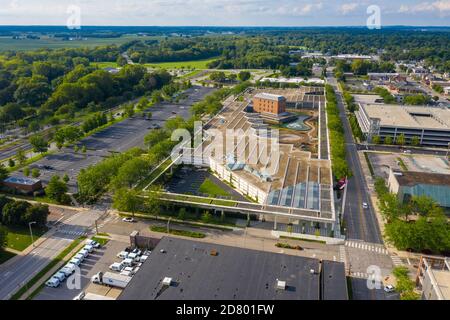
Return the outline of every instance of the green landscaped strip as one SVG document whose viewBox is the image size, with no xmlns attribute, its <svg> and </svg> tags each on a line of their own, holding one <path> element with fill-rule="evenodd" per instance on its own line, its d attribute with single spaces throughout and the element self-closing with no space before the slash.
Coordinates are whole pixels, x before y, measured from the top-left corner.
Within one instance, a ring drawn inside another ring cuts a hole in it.
<svg viewBox="0 0 450 320">
<path fill-rule="evenodd" d="M 374 176 L 375 175 L 373 167 L 368 154 L 367 152 L 364 152 L 364 154 L 369 170 L 372 176 Z"/>
<path fill-rule="evenodd" d="M 214 200 L 212 203 L 212 204 L 220 206 L 235 207 L 237 206 L 237 202 L 230 201 L 218 200 Z"/>
<path fill-rule="evenodd" d="M 14 167 L 8 169 L 9 172 L 13 172 L 25 167 L 36 162 L 40 160 L 46 156 L 51 154 L 55 152 L 44 152 L 46 153 L 42 153 L 35 156 L 27 159 L 22 165 L 19 164 Z M 7 160 L 6 158 L 5 160 Z"/>
<path fill-rule="evenodd" d="M 21 227 L 3 226 L 8 230 L 7 241 L 7 247 L 18 251 L 22 251 L 32 244 L 30 232 L 28 227 Z M 47 231 L 47 228 L 32 227 L 33 237 L 34 242 Z"/>
<path fill-rule="evenodd" d="M 48 272 L 55 266 L 60 262 L 75 248 L 87 237 L 81 237 L 73 241 L 68 247 L 67 247 L 56 257 L 45 267 L 24 286 L 17 291 L 9 300 L 18 300 L 28 290 L 42 278 Z M 30 295 L 29 299 L 33 297 L 43 288 L 45 284 L 43 284 L 38 288 Z"/>
<path fill-rule="evenodd" d="M 2 250 L 0 248 L 0 265 L 10 259 L 16 255 L 17 254 L 8 251 Z"/>
<path fill-rule="evenodd" d="M 155 232 L 172 234 L 173 235 L 184 236 L 194 238 L 204 238 L 207 236 L 203 233 L 190 231 L 185 230 L 181 230 L 169 228 L 169 232 L 168 233 L 167 227 L 153 226 L 151 226 L 150 229 L 151 231 Z"/>
<path fill-rule="evenodd" d="M 183 69 L 181 68 L 190 69 L 208 69 L 208 64 L 218 59 L 218 57 L 213 58 L 200 60 L 185 61 L 175 62 L 148 63 L 144 64 L 146 67 L 156 68 L 169 69 Z"/>
<path fill-rule="evenodd" d="M 221 196 L 231 196 L 230 194 L 219 186 L 212 182 L 210 179 L 206 179 L 200 187 L 199 190 L 200 193 L 207 194 L 212 197 Z"/>
<path fill-rule="evenodd" d="M 106 245 L 109 241 L 109 239 L 102 238 L 96 237 L 92 237 L 92 240 L 97 242 L 102 246 Z"/>
</svg>

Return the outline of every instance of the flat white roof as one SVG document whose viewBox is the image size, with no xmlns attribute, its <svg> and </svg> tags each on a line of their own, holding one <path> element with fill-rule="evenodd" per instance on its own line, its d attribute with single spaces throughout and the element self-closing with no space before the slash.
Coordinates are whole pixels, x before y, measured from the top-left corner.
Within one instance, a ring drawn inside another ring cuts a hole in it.
<svg viewBox="0 0 450 320">
<path fill-rule="evenodd" d="M 382 126 L 401 127 L 420 128 L 438 130 L 450 130 L 450 109 L 446 108 L 431 107 L 425 106 L 405 106 L 397 105 L 375 104 L 360 104 L 367 114 L 369 118 L 378 118 L 381 120 L 380 125 Z"/>
<path fill-rule="evenodd" d="M 281 95 L 279 95 L 268 93 L 260 93 L 254 96 L 256 98 L 271 100 L 280 101 L 280 100 L 285 99 L 285 97 Z"/>
</svg>

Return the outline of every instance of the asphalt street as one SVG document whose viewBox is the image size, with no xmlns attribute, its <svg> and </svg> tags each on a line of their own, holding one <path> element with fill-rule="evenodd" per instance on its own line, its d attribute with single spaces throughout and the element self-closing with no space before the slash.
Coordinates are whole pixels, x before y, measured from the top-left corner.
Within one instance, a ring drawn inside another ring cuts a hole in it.
<svg viewBox="0 0 450 320">
<path fill-rule="evenodd" d="M 344 218 L 346 230 L 346 235 L 348 239 L 356 239 L 371 243 L 383 243 L 378 224 L 370 201 L 369 192 L 359 160 L 358 149 L 353 138 L 351 128 L 347 117 L 342 95 L 338 87 L 336 79 L 329 74 L 327 78 L 328 83 L 333 86 L 336 93 L 340 113 L 340 117 L 344 127 L 344 136 L 346 145 L 347 157 L 347 162 L 354 176 L 349 178 L 346 202 L 345 205 Z M 370 204 L 368 209 L 363 209 L 363 202 Z"/>
<path fill-rule="evenodd" d="M 5 300 L 7 299 L 30 280 L 75 239 L 86 234 L 87 229 L 94 224 L 94 221 L 100 217 L 103 212 L 93 211 L 86 211 L 84 212 L 67 212 L 52 230 L 42 237 L 49 236 L 45 241 L 39 244 L 29 253 L 25 255 L 15 257 L 11 263 L 6 263 L 0 266 L 0 299 Z"/>
<path fill-rule="evenodd" d="M 70 179 L 68 185 L 70 193 L 77 193 L 76 178 L 81 169 L 86 168 L 99 162 L 113 152 L 123 152 L 134 147 L 144 147 L 144 136 L 157 125 L 162 127 L 168 119 L 180 116 L 185 119 L 189 119 L 192 105 L 201 100 L 215 89 L 210 88 L 194 86 L 185 92 L 187 97 L 178 103 L 163 102 L 150 108 L 145 112 L 151 112 L 152 116 L 151 120 L 147 120 L 143 117 L 137 115 L 115 124 L 79 142 L 79 146 L 86 146 L 87 150 L 86 155 L 79 152 L 75 153 L 72 149 L 66 148 L 55 154 L 49 155 L 31 165 L 30 168 L 39 168 L 41 173 L 40 178 L 44 185 L 48 183 L 52 176 L 57 175 L 61 177 L 67 173 Z M 46 170 L 44 166 L 50 167 Z"/>
</svg>

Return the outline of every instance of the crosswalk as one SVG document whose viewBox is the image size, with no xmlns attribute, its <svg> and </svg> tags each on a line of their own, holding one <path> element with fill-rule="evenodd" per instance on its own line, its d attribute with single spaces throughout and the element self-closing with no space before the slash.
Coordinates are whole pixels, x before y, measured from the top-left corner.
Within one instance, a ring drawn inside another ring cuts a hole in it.
<svg viewBox="0 0 450 320">
<path fill-rule="evenodd" d="M 351 272 L 351 277 L 356 278 L 364 279 L 368 279 L 369 278 L 369 274 L 368 273 L 360 272 Z"/>
<path fill-rule="evenodd" d="M 373 252 L 377 254 L 389 255 L 389 254 L 387 250 L 384 246 L 377 244 L 368 243 L 357 241 L 346 241 L 344 246 L 348 247 L 362 250 L 369 251 Z"/>
<path fill-rule="evenodd" d="M 119 216 L 115 215 L 113 216 L 109 215 L 108 217 L 99 224 L 98 225 L 97 227 L 100 229 L 104 227 L 107 223 L 113 222 L 113 223 L 117 222 L 120 218 Z"/>
<path fill-rule="evenodd" d="M 391 255 L 392 263 L 393 261 L 394 266 L 402 266 L 404 264 L 402 260 L 397 256 Z"/>
<path fill-rule="evenodd" d="M 66 230 L 62 229 L 64 230 L 59 230 L 58 232 L 63 234 L 77 236 L 87 236 L 88 233 L 86 231 L 78 230 Z"/>
</svg>

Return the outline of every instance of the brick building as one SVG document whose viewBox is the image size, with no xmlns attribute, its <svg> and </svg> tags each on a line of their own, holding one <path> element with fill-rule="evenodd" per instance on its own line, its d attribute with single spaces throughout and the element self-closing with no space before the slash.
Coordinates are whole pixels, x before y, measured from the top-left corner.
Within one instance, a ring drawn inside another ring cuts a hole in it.
<svg viewBox="0 0 450 320">
<path fill-rule="evenodd" d="M 265 113 L 280 114 L 286 112 L 286 99 L 284 96 L 266 93 L 261 93 L 254 96 L 253 101 L 253 111 L 260 113 Z"/>
</svg>

